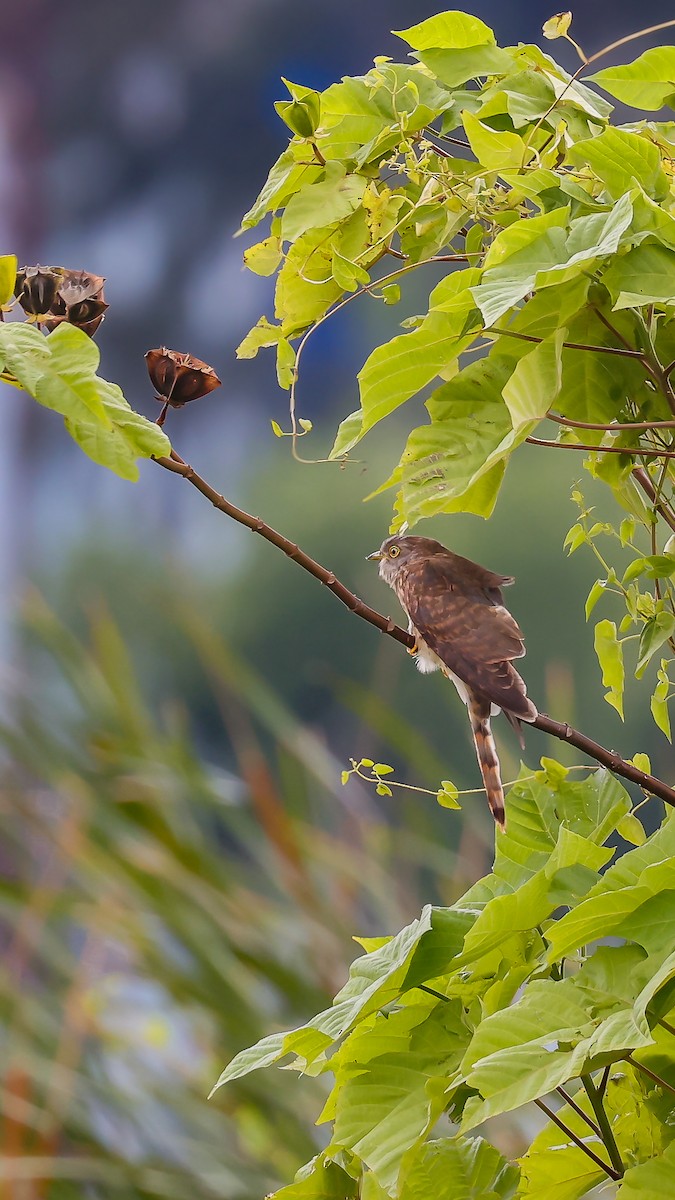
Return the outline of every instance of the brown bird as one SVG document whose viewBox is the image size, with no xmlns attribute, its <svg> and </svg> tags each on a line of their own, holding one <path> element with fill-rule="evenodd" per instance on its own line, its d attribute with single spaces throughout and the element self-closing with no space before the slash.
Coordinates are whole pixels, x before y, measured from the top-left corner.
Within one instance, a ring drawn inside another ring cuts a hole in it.
<svg viewBox="0 0 675 1200">
<path fill-rule="evenodd" d="M 534 704 L 526 697 L 526 685 L 511 663 L 525 654 L 522 631 L 503 603 L 501 588 L 514 583 L 514 578 L 496 574 L 471 561 L 448 550 L 435 540 L 418 536 L 394 536 L 385 540 L 378 551 L 366 557 L 380 561 L 379 574 L 396 594 L 409 619 L 409 630 L 417 644 L 410 652 L 416 656 L 418 669 L 424 674 L 440 668 L 455 685 L 468 710 L 475 747 L 491 811 L 499 828 L 505 828 L 504 798 L 499 763 L 489 718 L 502 710 L 523 743 L 520 721 L 534 721 L 538 715 Z"/>
</svg>

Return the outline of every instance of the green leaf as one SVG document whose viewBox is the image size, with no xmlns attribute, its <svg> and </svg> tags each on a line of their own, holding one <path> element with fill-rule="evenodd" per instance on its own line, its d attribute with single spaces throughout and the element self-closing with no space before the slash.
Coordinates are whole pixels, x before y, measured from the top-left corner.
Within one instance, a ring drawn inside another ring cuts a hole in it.
<svg viewBox="0 0 675 1200">
<path fill-rule="evenodd" d="M 629 64 L 612 66 L 587 77 L 623 103 L 645 110 L 656 110 L 665 105 L 673 107 L 675 103 L 675 46 L 661 46 L 649 49 Z"/>
<path fill-rule="evenodd" d="M 601 881 L 577 907 L 548 929 L 547 937 L 550 944 L 549 961 L 555 961 L 600 937 L 610 936 L 626 920 L 629 925 L 641 903 L 662 891 L 675 886 L 675 861 L 669 857 L 675 855 L 675 820 L 667 822 L 641 846 L 627 853 L 605 873 Z M 627 935 L 637 941 L 642 933 L 636 924 L 634 934 Z M 666 906 L 671 905 L 670 911 L 672 920 L 672 900 L 668 897 Z"/>
<path fill-rule="evenodd" d="M 587 622 L 600 598 L 604 595 L 608 580 L 597 580 L 593 585 L 588 595 L 585 605 L 585 614 Z"/>
<path fill-rule="evenodd" d="M 430 1141 L 409 1152 L 404 1156 L 398 1200 L 491 1200 L 511 1200 L 516 1194 L 519 1176 L 518 1167 L 504 1158 L 496 1148 L 481 1138 L 453 1137 Z"/>
<path fill-rule="evenodd" d="M 361 1194 L 357 1180 L 354 1179 L 335 1162 L 329 1160 L 325 1154 L 321 1154 L 304 1167 L 298 1172 L 294 1183 L 275 1192 L 268 1200 L 355 1200 Z"/>
<path fill-rule="evenodd" d="M 324 1112 L 334 1112 L 335 1120 L 331 1148 L 347 1148 L 357 1155 L 373 1172 L 382 1187 L 390 1191 L 397 1183 L 403 1155 L 423 1139 L 443 1111 L 447 1078 L 457 1069 L 471 1035 L 463 1019 L 461 1003 L 457 1000 L 409 1005 L 385 1016 L 380 1014 L 353 1032 L 330 1062 L 335 1075 L 335 1087 Z"/>
<path fill-rule="evenodd" d="M 513 57 L 510 51 L 489 44 L 447 49 L 429 48 L 419 52 L 419 58 L 430 71 L 447 86 L 454 88 L 473 78 L 489 75 L 509 72 L 513 67 Z"/>
<path fill-rule="evenodd" d="M 307 165 L 306 152 L 303 154 L 304 162 L 297 162 L 294 149 L 291 147 L 283 152 L 272 168 L 258 197 L 251 209 L 244 215 L 239 232 L 255 227 L 268 212 L 282 208 L 290 197 L 304 184 L 312 183 L 323 171 L 319 163 Z"/>
<path fill-rule="evenodd" d="M 520 135 L 506 131 L 497 131 L 482 122 L 466 109 L 461 115 L 466 135 L 477 161 L 488 170 L 498 170 L 525 167 L 534 155 L 534 148 L 526 146 Z"/>
<path fill-rule="evenodd" d="M 527 983 L 523 996 L 515 1004 L 484 1019 L 477 1028 L 462 1064 L 468 1084 L 480 1094 L 467 1102 L 461 1128 L 468 1131 L 490 1116 L 510 1111 L 550 1091 L 583 1072 L 589 1063 L 600 1054 L 621 1057 L 629 1050 L 649 1045 L 652 1041 L 646 1020 L 617 998 L 609 1008 L 598 1009 L 591 996 L 574 979 L 536 980 Z"/>
<path fill-rule="evenodd" d="M 615 310 L 657 302 L 675 305 L 675 250 L 656 244 L 643 244 L 614 260 L 602 277 L 602 281 L 609 291 L 613 301 Z"/>
<path fill-rule="evenodd" d="M 520 1159 L 521 1177 L 518 1195 L 521 1200 L 579 1200 L 587 1195 L 593 1186 L 606 1180 L 607 1176 L 571 1139 L 567 1140 L 557 1124 L 550 1120 L 533 1140 L 524 1156 Z M 558 1111 L 558 1115 L 566 1127 L 583 1139 L 600 1158 L 605 1151 L 601 1139 L 592 1137 L 589 1127 L 573 1108 L 564 1104 Z M 574 1100 L 584 1111 L 588 1111 L 589 1105 L 584 1093 L 580 1089 Z"/>
<path fill-rule="evenodd" d="M 244 251 L 243 257 L 244 265 L 253 272 L 261 276 L 270 276 L 275 272 L 282 259 L 282 249 L 279 237 L 269 237 Z"/>
<path fill-rule="evenodd" d="M 671 738 L 671 730 L 669 712 L 667 699 L 669 691 L 669 684 L 666 677 L 665 683 L 659 682 L 650 700 L 650 709 L 654 720 L 658 728 L 660 728 L 670 742 Z"/>
<path fill-rule="evenodd" d="M 7 367 L 38 402 L 58 412 L 63 416 L 86 421 L 96 420 L 109 430 L 111 426 L 97 389 L 96 372 L 100 359 L 99 351 L 92 339 L 75 327 L 66 323 L 61 324 L 46 339 L 32 326 L 11 323 L 0 326 L 0 349 Z"/>
<path fill-rule="evenodd" d="M 458 950 L 471 918 L 468 914 L 454 915 L 449 930 L 440 912 L 437 919 L 431 906 L 426 906 L 421 916 L 375 952 L 362 956 L 352 964 L 349 980 L 337 995 L 331 1007 L 300 1028 L 291 1032 L 273 1034 L 237 1055 L 221 1075 L 213 1091 L 229 1081 L 271 1064 L 291 1052 L 301 1064 L 311 1063 L 358 1022 L 396 998 L 405 985 L 416 986 L 416 982 L 407 982 L 411 970 L 427 956 L 440 952 L 443 962 L 448 962 Z M 422 980 L 429 977 L 422 972 Z"/>
<path fill-rule="evenodd" d="M 287 390 L 291 388 L 295 375 L 296 352 L 287 339 L 283 337 L 279 339 L 277 347 L 277 378 L 279 385 L 282 389 Z"/>
<path fill-rule="evenodd" d="M 368 180 L 362 175 L 347 174 L 342 164 L 333 162 L 326 165 L 324 181 L 306 184 L 288 200 L 281 222 L 281 236 L 284 241 L 295 241 L 310 230 L 326 227 L 347 217 L 360 206 Z"/>
<path fill-rule="evenodd" d="M 458 358 L 461 351 L 473 341 L 474 334 L 465 332 L 474 308 L 471 286 L 479 274 L 474 268 L 452 273 L 432 292 L 430 311 L 420 327 L 411 333 L 400 335 L 373 352 L 359 373 L 362 413 L 361 435 L 410 398 Z"/>
<path fill-rule="evenodd" d="M 157 425 L 131 409 L 118 386 L 98 378 L 96 386 L 111 425 L 110 430 L 98 425 L 66 419 L 65 423 L 68 431 L 84 452 L 94 461 L 110 469 L 121 477 L 133 481 L 137 480 L 139 474 L 136 460 L 140 457 L 161 457 L 170 453 L 171 447 L 168 437 Z"/>
<path fill-rule="evenodd" d="M 605 619 L 597 624 L 595 628 L 594 641 L 596 654 L 602 671 L 602 678 L 604 686 L 610 689 L 605 696 L 606 701 L 616 710 L 623 719 L 623 706 L 624 672 L 622 643 L 618 641 L 615 623 Z"/>
<path fill-rule="evenodd" d="M 432 17 L 403 31 L 391 31 L 415 50 L 421 51 L 433 48 L 444 49 L 461 49 L 495 43 L 495 36 L 492 30 L 478 18 L 460 11 L 448 11 Z"/>
<path fill-rule="evenodd" d="M 562 371 L 561 350 L 566 331 L 560 328 L 553 337 L 543 341 L 519 360 L 513 373 L 503 388 L 503 397 L 510 413 L 513 429 L 518 430 L 527 425 L 529 431 L 555 404 L 562 383 Z"/>
<path fill-rule="evenodd" d="M 8 303 L 13 296 L 17 272 L 17 258 L 13 255 L 2 255 L 0 258 L 0 305 L 4 305 Z"/>
<path fill-rule="evenodd" d="M 555 40 L 565 36 L 569 29 L 572 19 L 572 13 L 568 11 L 559 13 L 543 23 L 542 32 L 545 38 L 549 40 Z"/>
<path fill-rule="evenodd" d="M 485 496 L 488 510 L 493 503 L 503 475 L 502 467 L 495 476 L 492 456 L 507 455 L 513 433 L 510 416 L 502 396 L 502 389 L 511 372 L 511 363 L 491 353 L 487 358 L 469 363 L 456 377 L 436 391 L 427 403 L 432 423 L 416 428 L 409 436 L 399 467 L 388 483 L 398 483 L 397 509 L 410 526 L 422 517 L 448 510 L 466 497 L 472 487 L 487 477 L 492 493 Z"/>
<path fill-rule="evenodd" d="M 332 256 L 332 271 L 335 281 L 344 291 L 353 292 L 360 286 L 367 285 L 370 281 L 369 273 L 357 264 L 350 261 L 340 254 L 336 247 L 333 247 Z"/>
<path fill-rule="evenodd" d="M 646 840 L 646 835 L 644 827 L 638 818 L 633 813 L 629 813 L 622 818 L 617 825 L 617 831 L 620 836 L 635 846 L 641 846 Z"/>
<path fill-rule="evenodd" d="M 658 613 L 647 621 L 644 626 L 640 637 L 638 661 L 635 672 L 636 678 L 641 678 L 648 664 L 655 653 L 675 632 L 675 615 L 671 612 L 663 611 Z"/>
<path fill-rule="evenodd" d="M 242 359 L 250 359 L 256 356 L 260 348 L 273 346 L 277 345 L 282 335 L 281 326 L 272 324 L 265 316 L 261 316 L 257 323 L 248 333 L 236 349 L 236 357 Z"/>
<path fill-rule="evenodd" d="M 658 147 L 646 137 L 639 134 L 608 127 L 598 136 L 578 142 L 568 149 L 568 157 L 574 163 L 587 163 L 594 173 L 605 185 L 610 196 L 617 199 L 638 184 L 654 199 L 662 199 L 667 192 L 668 184 L 661 165 L 661 157 Z"/>
<path fill-rule="evenodd" d="M 671 1142 L 662 1155 L 633 1167 L 628 1170 L 620 1184 L 617 1194 L 617 1200 L 671 1200 L 675 1175 L 675 1142 Z"/>
</svg>

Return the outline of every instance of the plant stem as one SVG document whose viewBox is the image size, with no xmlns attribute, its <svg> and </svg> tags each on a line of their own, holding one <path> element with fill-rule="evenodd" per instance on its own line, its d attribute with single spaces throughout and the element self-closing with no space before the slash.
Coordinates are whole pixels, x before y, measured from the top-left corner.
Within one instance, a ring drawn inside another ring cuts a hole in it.
<svg viewBox="0 0 675 1200">
<path fill-rule="evenodd" d="M 659 501 L 656 487 L 648 473 L 644 467 L 635 467 L 632 472 L 633 477 L 648 497 L 652 503 L 656 512 L 663 518 L 673 531 L 675 531 L 675 513 L 667 503 Z"/>
<path fill-rule="evenodd" d="M 575 1111 L 588 1125 L 598 1137 L 602 1138 L 600 1127 L 596 1123 L 576 1102 L 574 1098 L 568 1093 L 564 1087 L 558 1086 L 556 1090 L 560 1096 L 564 1099 L 565 1103 Z"/>
<path fill-rule="evenodd" d="M 659 1086 L 675 1095 L 675 1087 L 653 1072 L 643 1064 L 632 1057 L 632 1055 L 627 1055 L 626 1060 L 633 1066 L 642 1072 L 650 1078 Z"/>
<path fill-rule="evenodd" d="M 409 649 L 415 648 L 415 638 L 391 619 L 366 604 L 345 586 L 335 575 L 302 551 L 299 547 L 263 521 L 239 508 L 219 493 L 173 450 L 170 457 L 159 457 L 152 459 L 162 468 L 183 477 L 220 511 L 269 541 L 330 590 L 351 611 Z M 641 771 L 632 764 L 567 724 L 556 721 L 544 713 L 540 713 L 530 724 L 542 731 L 574 746 L 614 772 L 636 784 L 644 791 L 660 798 L 666 803 L 675 807 L 675 790 L 651 774 Z"/>
<path fill-rule="evenodd" d="M 625 454 L 635 457 L 643 456 L 659 458 L 675 459 L 675 451 L 641 447 L 596 446 L 588 444 L 556 441 L 536 438 L 532 436 L 527 436 L 524 441 L 531 444 L 546 447 L 597 453 L 612 453 Z"/>
<path fill-rule="evenodd" d="M 643 352 L 627 348 L 568 342 L 562 342 L 562 348 L 603 353 L 618 356 L 644 360 Z M 508 329 L 500 329 L 492 327 L 486 327 L 483 335 L 502 335 L 537 344 L 541 343 L 544 339 L 531 335 L 525 334 Z"/>
<path fill-rule="evenodd" d="M 617 1181 L 621 1176 L 614 1167 L 607 1164 L 576 1134 L 561 1120 L 555 1112 L 551 1109 L 540 1099 L 536 1099 L 534 1102 L 567 1136 L 574 1143 L 591 1159 L 595 1162 L 597 1166 L 611 1178 Z"/>
<path fill-rule="evenodd" d="M 665 428 L 670 429 L 675 429 L 675 420 L 667 421 L 656 421 L 601 424 L 602 423 L 583 422 L 564 417 L 550 410 L 546 415 L 547 419 L 551 420 L 559 424 L 573 428 L 612 432 L 621 432 L 625 430 L 637 430 L 646 431 Z"/>
<path fill-rule="evenodd" d="M 587 1093 L 601 1131 L 601 1136 L 607 1150 L 613 1166 L 619 1177 L 624 1175 L 625 1169 L 621 1157 L 601 1096 L 596 1088 L 591 1074 L 581 1075 L 581 1081 Z"/>
</svg>

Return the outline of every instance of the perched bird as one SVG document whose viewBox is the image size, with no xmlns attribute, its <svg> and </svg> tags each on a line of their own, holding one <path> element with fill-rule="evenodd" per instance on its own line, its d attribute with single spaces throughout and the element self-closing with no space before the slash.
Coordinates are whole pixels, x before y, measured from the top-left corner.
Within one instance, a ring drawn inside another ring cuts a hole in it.
<svg viewBox="0 0 675 1200">
<path fill-rule="evenodd" d="M 408 618 L 410 632 L 415 638 L 414 654 L 420 671 L 426 673 L 439 669 L 452 680 L 468 710 L 475 747 L 491 811 L 499 828 L 505 828 L 504 798 L 499 763 L 489 718 L 502 710 L 523 743 L 520 721 L 534 721 L 538 710 L 527 696 L 525 684 L 511 662 L 525 654 L 522 631 L 503 603 L 501 588 L 515 582 L 512 577 L 502 576 L 452 552 L 433 539 L 410 535 L 386 538 L 379 550 L 366 557 L 379 561 L 379 575 L 394 590 Z"/>
</svg>

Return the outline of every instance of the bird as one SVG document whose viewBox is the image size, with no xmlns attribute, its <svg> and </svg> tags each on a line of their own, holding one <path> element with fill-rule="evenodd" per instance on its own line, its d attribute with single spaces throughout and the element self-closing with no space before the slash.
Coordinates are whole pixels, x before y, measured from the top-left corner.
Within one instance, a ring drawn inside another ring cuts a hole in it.
<svg viewBox="0 0 675 1200">
<path fill-rule="evenodd" d="M 418 669 L 425 674 L 440 669 L 455 685 L 468 710 L 474 744 L 490 809 L 499 830 L 505 831 L 505 806 L 499 761 L 489 719 L 502 710 L 524 746 L 520 721 L 533 722 L 538 714 L 512 661 L 525 655 L 523 633 L 503 602 L 502 588 L 515 583 L 514 578 L 491 572 L 480 565 L 447 549 L 435 539 L 412 535 L 395 535 L 384 540 L 379 550 L 366 557 L 379 562 L 379 576 L 392 588 L 405 612 L 416 644 L 409 652 L 415 656 Z"/>
</svg>

